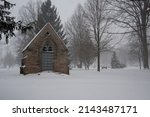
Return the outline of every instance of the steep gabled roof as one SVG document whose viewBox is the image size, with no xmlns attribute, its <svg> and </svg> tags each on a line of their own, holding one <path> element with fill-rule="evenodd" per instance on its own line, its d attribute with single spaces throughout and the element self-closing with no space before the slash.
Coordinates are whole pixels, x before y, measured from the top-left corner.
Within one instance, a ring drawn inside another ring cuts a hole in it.
<svg viewBox="0 0 150 117">
<path fill-rule="evenodd" d="M 38 36 L 43 34 L 43 30 L 46 28 L 50 29 L 50 32 L 52 30 L 55 35 L 59 40 L 63 46 L 65 50 L 68 50 L 63 41 L 57 33 L 50 23 L 47 23 L 36 35 L 27 45 L 23 50 L 22 52 L 24 52 L 32 43 Z"/>
</svg>

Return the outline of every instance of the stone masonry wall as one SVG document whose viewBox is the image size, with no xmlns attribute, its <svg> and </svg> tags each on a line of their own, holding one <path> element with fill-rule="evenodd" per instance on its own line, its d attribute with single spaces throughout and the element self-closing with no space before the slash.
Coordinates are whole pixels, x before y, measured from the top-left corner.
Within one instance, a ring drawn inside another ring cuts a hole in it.
<svg viewBox="0 0 150 117">
<path fill-rule="evenodd" d="M 43 29 L 41 33 L 37 35 L 30 45 L 26 49 L 23 53 L 24 58 L 25 57 L 22 61 L 23 64 L 22 65 L 21 71 L 24 73 L 22 74 L 37 73 L 42 71 L 41 59 L 43 58 L 41 56 L 42 52 L 42 48 L 45 42 L 48 42 L 46 41 L 53 43 L 53 45 L 55 49 L 54 54 L 55 52 L 54 67 L 54 72 L 58 72 L 62 73 L 69 74 L 69 69 L 68 64 L 69 66 L 68 52 L 65 48 L 64 50 L 64 46 L 60 40 L 54 32 L 50 27 L 47 27 Z M 50 33 L 47 33 L 48 32 Z M 49 34 L 51 35 L 48 35 Z"/>
</svg>

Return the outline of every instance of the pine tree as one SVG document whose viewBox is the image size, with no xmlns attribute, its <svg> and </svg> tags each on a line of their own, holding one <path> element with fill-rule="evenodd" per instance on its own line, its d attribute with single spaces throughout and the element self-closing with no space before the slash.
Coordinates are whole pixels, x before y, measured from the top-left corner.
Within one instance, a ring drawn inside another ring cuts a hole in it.
<svg viewBox="0 0 150 117">
<path fill-rule="evenodd" d="M 46 23 L 50 22 L 53 27 L 60 37 L 65 41 L 65 35 L 62 23 L 61 22 L 60 16 L 58 16 L 57 9 L 53 4 L 52 6 L 51 0 L 48 0 L 44 2 L 41 6 L 40 10 L 38 14 L 37 22 L 37 26 L 38 26 L 36 34 Z"/>
<path fill-rule="evenodd" d="M 113 52 L 113 55 L 111 59 L 111 66 L 113 69 L 118 68 L 123 68 L 127 66 L 123 64 L 121 64 L 116 55 L 116 52 Z"/>
<path fill-rule="evenodd" d="M 15 4 L 13 4 L 5 0 L 0 0 L 0 40 L 2 39 L 2 35 L 4 35 L 6 38 L 6 42 L 8 45 L 8 39 L 16 34 L 14 34 L 15 29 L 20 30 L 21 30 L 22 33 L 26 33 L 27 30 L 31 30 L 32 28 L 32 24 L 33 22 L 30 23 L 26 25 L 23 25 L 23 23 L 21 21 L 15 22 L 15 17 L 10 16 L 11 13 L 10 10 L 14 5 L 15 7 Z"/>
<path fill-rule="evenodd" d="M 50 22 L 53 27 L 59 35 L 63 40 L 65 44 L 67 44 L 66 37 L 65 39 L 65 34 L 63 29 L 63 25 L 61 23 L 60 17 L 58 16 L 56 7 L 53 5 L 52 4 L 50 0 L 48 0 L 44 2 L 43 1 L 39 2 L 37 1 L 31 2 L 33 1 L 29 1 L 29 3 L 22 8 L 20 14 L 21 20 L 27 23 L 27 24 L 36 20 L 36 24 L 34 26 L 32 31 L 27 31 L 26 35 L 23 35 L 19 33 L 18 33 L 17 37 L 19 38 L 16 41 L 16 50 L 18 54 L 18 58 L 21 58 L 23 48 L 27 45 L 36 34 L 42 29 L 45 24 Z"/>
<path fill-rule="evenodd" d="M 2 39 L 2 34 L 4 34 L 6 38 L 6 43 L 8 43 L 8 38 L 14 36 L 15 24 L 14 17 L 10 17 L 11 11 L 10 13 L 10 9 L 16 4 L 13 4 L 5 0 L 0 0 L 0 39 Z"/>
</svg>

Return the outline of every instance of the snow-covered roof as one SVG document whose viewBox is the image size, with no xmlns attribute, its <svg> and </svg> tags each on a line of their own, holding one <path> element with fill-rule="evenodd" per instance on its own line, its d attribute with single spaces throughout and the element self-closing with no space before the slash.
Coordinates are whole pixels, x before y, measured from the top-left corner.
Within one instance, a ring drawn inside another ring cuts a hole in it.
<svg viewBox="0 0 150 117">
<path fill-rule="evenodd" d="M 52 30 L 60 40 L 65 49 L 68 50 L 63 41 L 62 40 L 53 27 L 50 23 L 47 23 L 36 35 L 25 47 L 22 52 L 24 52 L 31 44 L 37 37 L 39 35 L 40 35 L 43 30 L 47 27 L 51 28 Z"/>
</svg>

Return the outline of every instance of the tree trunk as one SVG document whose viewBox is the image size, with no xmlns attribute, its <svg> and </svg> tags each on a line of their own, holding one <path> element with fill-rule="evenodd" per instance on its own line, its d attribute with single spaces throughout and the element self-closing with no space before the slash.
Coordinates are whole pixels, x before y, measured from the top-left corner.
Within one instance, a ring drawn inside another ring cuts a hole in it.
<svg viewBox="0 0 150 117">
<path fill-rule="evenodd" d="M 140 50 L 138 56 L 139 61 L 139 65 L 140 71 L 142 67 L 141 64 L 141 57 Z"/>
<path fill-rule="evenodd" d="M 149 69 L 149 62 L 148 57 L 149 59 L 148 54 L 148 50 L 147 43 L 145 44 L 144 42 L 143 53 L 143 65 L 144 69 Z"/>
<path fill-rule="evenodd" d="M 98 44 L 97 57 L 97 71 L 101 72 L 100 71 L 100 46 L 99 48 L 100 44 Z"/>
<path fill-rule="evenodd" d="M 143 51 L 143 65 L 144 69 L 149 69 L 149 62 L 148 58 L 149 58 L 148 54 L 148 50 L 147 39 L 147 34 L 146 33 L 147 31 L 145 26 L 143 26 L 143 37 L 142 41 L 143 49 L 142 47 Z"/>
<path fill-rule="evenodd" d="M 143 53 L 142 57 L 143 55 L 143 65 L 144 69 L 149 69 L 149 63 L 148 56 L 148 52 L 147 37 L 147 27 L 146 22 L 147 16 L 146 18 L 147 14 L 147 10 L 148 6 L 146 5 L 148 5 L 147 1 L 144 1 L 144 7 L 142 13 L 141 17 L 142 15 L 142 20 L 141 18 L 142 22 L 142 35 L 143 35 L 141 40 L 143 48 L 142 49 Z"/>
</svg>

